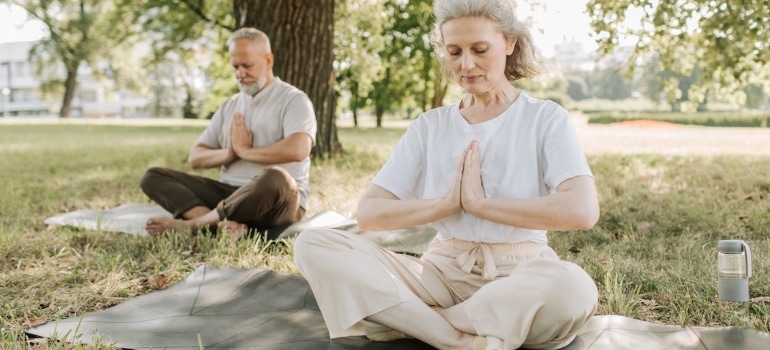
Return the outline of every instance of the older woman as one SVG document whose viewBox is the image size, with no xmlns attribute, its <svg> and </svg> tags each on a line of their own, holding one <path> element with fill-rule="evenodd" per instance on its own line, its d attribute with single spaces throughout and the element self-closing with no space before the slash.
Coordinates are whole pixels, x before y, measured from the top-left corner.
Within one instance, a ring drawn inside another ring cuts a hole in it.
<svg viewBox="0 0 770 350">
<path fill-rule="evenodd" d="M 559 259 L 547 243 L 546 230 L 586 230 L 592 228 L 599 216 L 598 201 L 591 172 L 582 153 L 568 113 L 553 102 L 535 99 L 513 87 L 510 82 L 536 74 L 538 57 L 526 25 L 516 19 L 514 5 L 508 0 L 437 0 L 434 5 L 436 20 L 434 40 L 443 64 L 467 94 L 457 103 L 426 112 L 412 123 L 361 199 L 358 210 L 358 222 L 362 229 L 392 230 L 430 223 L 439 231 L 421 258 L 395 254 L 355 235 L 335 230 L 311 230 L 303 232 L 295 243 L 295 262 L 314 292 L 332 338 L 365 334 L 378 341 L 409 335 L 441 349 L 514 349 L 522 346 L 535 349 L 558 349 L 571 343 L 577 331 L 595 311 L 598 295 L 594 280 L 579 266 Z"/>
</svg>

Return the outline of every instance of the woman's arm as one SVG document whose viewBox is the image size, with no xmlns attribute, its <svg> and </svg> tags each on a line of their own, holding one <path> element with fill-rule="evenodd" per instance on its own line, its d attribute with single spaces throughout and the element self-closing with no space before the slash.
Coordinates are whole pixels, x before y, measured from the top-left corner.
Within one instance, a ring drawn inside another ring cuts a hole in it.
<svg viewBox="0 0 770 350">
<path fill-rule="evenodd" d="M 430 223 L 459 212 L 460 208 L 458 204 L 454 204 L 445 198 L 408 200 L 401 200 L 389 191 L 377 185 L 372 184 L 365 192 L 358 206 L 357 219 L 359 227 L 364 230 L 395 230 Z"/>
<path fill-rule="evenodd" d="M 392 230 L 410 227 L 434 222 L 454 214 L 462 210 L 461 195 L 461 189 L 465 160 L 470 149 L 470 145 L 465 151 L 456 169 L 452 183 L 446 195 L 442 198 L 432 199 L 401 200 L 391 192 L 377 185 L 373 184 L 367 189 L 359 203 L 357 217 L 359 228 L 366 230 Z"/>
<path fill-rule="evenodd" d="M 557 231 L 574 230 L 589 230 L 595 225 L 599 218 L 599 209 L 598 198 L 595 188 L 593 178 L 589 176 L 578 176 L 563 181 L 557 188 L 557 192 L 548 196 L 532 198 L 478 198 L 467 202 L 463 201 L 465 210 L 477 217 L 499 223 L 525 228 Z"/>
</svg>

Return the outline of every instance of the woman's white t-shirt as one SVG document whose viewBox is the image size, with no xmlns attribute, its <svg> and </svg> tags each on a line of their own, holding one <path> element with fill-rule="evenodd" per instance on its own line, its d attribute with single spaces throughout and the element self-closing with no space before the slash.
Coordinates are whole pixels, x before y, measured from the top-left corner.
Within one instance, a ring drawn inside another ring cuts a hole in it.
<svg viewBox="0 0 770 350">
<path fill-rule="evenodd" d="M 402 199 L 432 199 L 444 197 L 451 186 L 457 166 L 465 149 L 472 140 L 479 140 L 481 175 L 486 198 L 531 198 L 552 194 L 563 180 L 582 175 L 593 176 L 581 148 L 568 112 L 554 102 L 535 99 L 522 92 L 517 100 L 502 114 L 486 122 L 469 125 L 459 112 L 459 103 L 427 111 L 411 124 L 387 161 L 372 182 Z M 514 227 L 478 218 L 466 212 L 462 211 L 431 224 L 438 230 L 438 239 L 458 238 L 463 240 L 492 243 L 533 241 L 547 243 L 546 231 Z"/>
</svg>

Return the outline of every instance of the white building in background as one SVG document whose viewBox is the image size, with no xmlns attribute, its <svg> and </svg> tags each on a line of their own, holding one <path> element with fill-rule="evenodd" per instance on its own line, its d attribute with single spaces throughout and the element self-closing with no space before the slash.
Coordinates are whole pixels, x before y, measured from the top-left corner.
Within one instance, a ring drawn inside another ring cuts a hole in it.
<svg viewBox="0 0 770 350">
<path fill-rule="evenodd" d="M 624 68 L 628 66 L 630 58 L 634 50 L 634 46 L 619 46 L 612 54 L 600 57 L 597 51 L 587 51 L 584 43 L 573 40 L 569 40 L 565 37 L 561 43 L 555 45 L 554 50 L 554 55 L 551 63 L 558 67 L 559 71 L 568 70 L 574 70 L 591 71 L 597 68 L 601 69 L 612 68 Z"/>
<path fill-rule="evenodd" d="M 552 62 L 562 70 L 567 69 L 592 71 L 596 65 L 596 57 L 594 52 L 589 52 L 586 48 L 584 43 L 574 40 L 575 39 L 569 40 L 565 37 L 562 42 L 554 46 L 554 56 L 553 54 Z"/>
<path fill-rule="evenodd" d="M 47 101 L 40 95 L 39 88 L 41 83 L 34 73 L 34 66 L 28 58 L 29 52 L 35 42 L 13 42 L 0 44 L 0 98 L 0 116 L 27 116 L 58 117 L 62 98 Z M 72 117 L 151 117 L 150 110 L 151 100 L 136 95 L 127 91 L 112 92 L 104 85 L 94 81 L 86 69 L 81 68 L 78 79 L 79 84 L 72 105 Z"/>
</svg>

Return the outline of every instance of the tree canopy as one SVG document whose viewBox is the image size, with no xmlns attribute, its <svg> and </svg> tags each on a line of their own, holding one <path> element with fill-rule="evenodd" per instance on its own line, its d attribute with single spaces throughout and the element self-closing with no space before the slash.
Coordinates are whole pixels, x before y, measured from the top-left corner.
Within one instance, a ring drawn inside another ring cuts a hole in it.
<svg viewBox="0 0 770 350">
<path fill-rule="evenodd" d="M 673 82 L 674 77 L 697 77 L 697 81 L 689 85 L 689 91 L 679 91 L 678 95 L 687 94 L 693 102 L 702 103 L 710 92 L 718 92 L 723 95 L 738 91 L 749 85 L 762 85 L 769 90 L 770 63 L 770 19 L 767 15 L 770 11 L 770 2 L 765 0 L 723 1 L 703 0 L 588 0 L 587 7 L 602 55 L 616 52 L 625 37 L 633 39 L 635 48 L 631 62 L 655 61 L 659 70 L 669 72 L 661 83 L 664 90 L 676 89 L 681 84 Z"/>
<path fill-rule="evenodd" d="M 48 27 L 50 35 L 35 45 L 30 54 L 30 60 L 35 64 L 37 75 L 42 78 L 42 92 L 62 96 L 60 117 L 70 117 L 72 104 L 78 84 L 78 72 L 82 66 L 89 67 L 96 78 L 107 76 L 118 82 L 122 81 L 130 83 L 133 74 L 126 72 L 130 66 L 125 50 L 130 47 L 129 42 L 139 32 L 137 11 L 132 8 L 133 4 L 130 0 L 121 0 L 106 2 L 98 0 L 10 0 L 9 2 L 24 8 L 29 14 L 42 22 Z M 121 64 L 113 64 L 120 59 Z"/>
</svg>

